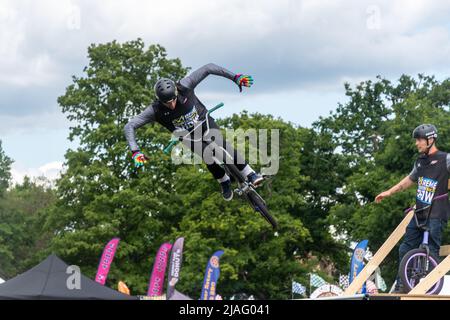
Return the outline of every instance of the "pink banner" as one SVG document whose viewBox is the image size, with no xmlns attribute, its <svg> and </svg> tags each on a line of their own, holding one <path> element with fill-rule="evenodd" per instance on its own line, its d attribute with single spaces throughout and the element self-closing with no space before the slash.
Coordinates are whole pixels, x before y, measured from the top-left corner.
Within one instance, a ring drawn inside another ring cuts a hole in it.
<svg viewBox="0 0 450 320">
<path fill-rule="evenodd" d="M 161 296 L 163 293 L 164 281 L 165 275 L 168 259 L 172 245 L 173 244 L 168 243 L 164 243 L 158 251 L 153 267 L 153 269 L 150 281 L 147 296 Z"/>
<path fill-rule="evenodd" d="M 120 239 L 118 238 L 113 238 L 105 247 L 99 264 L 98 269 L 95 280 L 98 284 L 104 285 L 106 281 L 110 268 L 112 262 L 118 246 Z"/>
</svg>

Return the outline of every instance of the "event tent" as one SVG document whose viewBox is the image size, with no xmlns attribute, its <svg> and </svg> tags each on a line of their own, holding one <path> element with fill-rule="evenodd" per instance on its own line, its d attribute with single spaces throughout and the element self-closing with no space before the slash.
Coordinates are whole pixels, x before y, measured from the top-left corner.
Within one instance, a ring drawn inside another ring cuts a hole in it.
<svg viewBox="0 0 450 320">
<path fill-rule="evenodd" d="M 52 254 L 39 264 L 31 269 L 1 284 L 0 285 L 0 299 L 52 300 L 64 300 L 71 299 L 86 300 L 90 299 L 111 300 L 134 300 L 138 297 L 129 296 L 109 288 L 101 285 L 80 273 L 75 275 L 72 268 L 54 254 Z"/>
</svg>

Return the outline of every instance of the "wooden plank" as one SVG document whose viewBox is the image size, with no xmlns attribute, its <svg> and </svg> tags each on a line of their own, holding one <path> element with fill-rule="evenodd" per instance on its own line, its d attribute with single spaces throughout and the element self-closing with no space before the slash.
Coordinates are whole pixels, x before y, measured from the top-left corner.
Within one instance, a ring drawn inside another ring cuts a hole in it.
<svg viewBox="0 0 450 320">
<path fill-rule="evenodd" d="M 431 295 L 413 295 L 409 297 L 408 296 L 400 297 L 400 300 L 450 300 L 450 298 L 449 296 Z"/>
<path fill-rule="evenodd" d="M 413 288 L 409 293 L 411 295 L 423 295 L 441 278 L 450 270 L 450 256 L 447 256 L 439 265 L 428 274 L 425 278 L 420 281 L 418 285 Z"/>
<path fill-rule="evenodd" d="M 440 249 L 440 253 L 439 251 L 440 256 L 449 256 L 450 254 L 450 245 L 444 245 L 446 246 L 441 246 Z"/>
<path fill-rule="evenodd" d="M 423 294 L 419 295 L 403 294 L 371 294 L 366 298 L 369 300 L 390 300 L 394 299 L 403 300 L 450 300 L 450 296 L 430 295 Z"/>
<path fill-rule="evenodd" d="M 412 209 L 404 218 L 401 222 L 384 243 L 379 249 L 373 257 L 356 277 L 345 291 L 343 295 L 346 296 L 354 295 L 361 289 L 363 285 L 381 263 L 395 246 L 403 236 L 405 234 L 407 225 L 409 224 L 414 215 L 414 211 Z"/>
</svg>

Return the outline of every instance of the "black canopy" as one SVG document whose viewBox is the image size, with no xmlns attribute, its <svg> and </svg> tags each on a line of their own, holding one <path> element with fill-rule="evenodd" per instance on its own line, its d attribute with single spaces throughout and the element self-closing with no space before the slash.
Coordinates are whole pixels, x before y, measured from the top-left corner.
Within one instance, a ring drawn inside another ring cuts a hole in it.
<svg viewBox="0 0 450 320">
<path fill-rule="evenodd" d="M 176 290 L 174 290 L 174 294 L 167 300 L 194 300 L 188 296 L 183 294 L 180 292 Z"/>
<path fill-rule="evenodd" d="M 69 266 L 63 261 L 55 255 L 51 255 L 39 264 L 31 269 L 0 285 L 0 299 L 25 299 L 29 300 L 44 299 L 83 299 L 122 300 L 133 300 L 138 297 L 129 296 L 101 285 L 85 276 L 80 274 L 79 288 L 70 290 L 68 284 L 68 279 L 73 273 L 67 272 Z"/>
</svg>

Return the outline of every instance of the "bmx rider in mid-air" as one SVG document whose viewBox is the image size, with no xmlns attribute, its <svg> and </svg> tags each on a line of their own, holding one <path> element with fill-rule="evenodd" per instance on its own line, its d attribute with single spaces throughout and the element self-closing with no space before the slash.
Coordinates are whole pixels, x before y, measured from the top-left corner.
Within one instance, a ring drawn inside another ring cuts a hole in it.
<svg viewBox="0 0 450 320">
<path fill-rule="evenodd" d="M 195 71 L 186 77 L 176 82 L 170 79 L 164 78 L 158 80 L 154 88 L 157 99 L 140 114 L 130 120 L 126 125 L 124 129 L 126 138 L 132 153 L 132 157 L 136 167 L 142 167 L 149 159 L 140 149 L 136 141 L 135 134 L 135 130 L 147 124 L 157 122 L 173 133 L 178 130 L 191 131 L 198 120 L 204 118 L 207 112 L 207 109 L 195 94 L 194 90 L 198 84 L 211 74 L 224 77 L 236 83 L 242 92 L 242 87 L 249 87 L 253 84 L 253 80 L 251 76 L 240 74 L 235 74 L 222 67 L 210 63 Z M 254 171 L 250 166 L 230 144 L 226 140 L 220 137 L 224 144 L 224 148 L 233 156 L 234 163 L 246 179 L 257 188 L 264 180 L 262 176 Z M 226 201 L 230 201 L 233 197 L 233 191 L 231 185 L 231 180 L 222 167 L 216 163 L 207 164 L 207 167 L 215 179 L 220 183 L 223 197 Z M 195 148 L 191 143 L 191 150 L 199 155 L 205 160 L 203 153 L 209 144 L 203 141 L 201 148 Z M 212 117 L 208 118 L 211 129 L 219 130 L 220 129 Z M 201 149 L 202 154 L 197 153 Z"/>
</svg>

